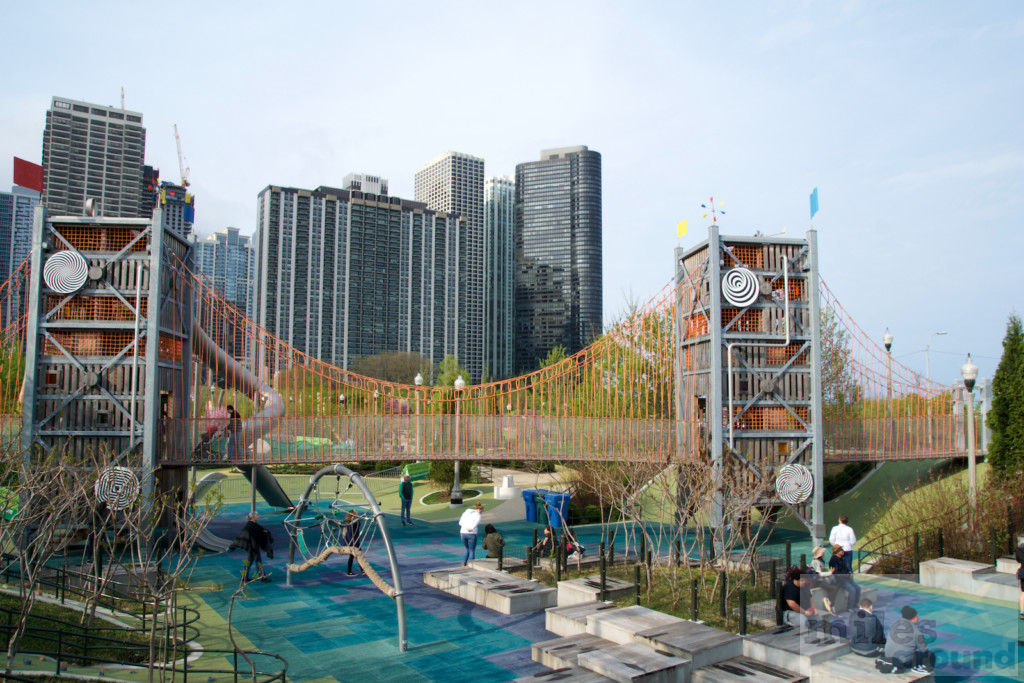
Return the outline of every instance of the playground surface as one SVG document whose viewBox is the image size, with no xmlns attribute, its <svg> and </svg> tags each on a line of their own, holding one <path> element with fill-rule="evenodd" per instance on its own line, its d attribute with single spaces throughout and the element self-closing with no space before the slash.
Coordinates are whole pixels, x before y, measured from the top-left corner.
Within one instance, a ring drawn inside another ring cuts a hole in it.
<svg viewBox="0 0 1024 683">
<path fill-rule="evenodd" d="M 403 654 L 398 650 L 395 602 L 380 592 L 365 576 L 347 577 L 345 557 L 335 557 L 323 565 L 293 575 L 293 586 L 286 585 L 287 540 L 282 513 L 258 504 L 261 520 L 275 537 L 275 559 L 264 561 L 273 578 L 269 583 L 256 582 L 231 606 L 231 595 L 238 586 L 244 553 L 203 553 L 182 600 L 202 610 L 200 643 L 207 648 L 229 648 L 227 622 L 230 609 L 237 647 L 274 653 L 288 660 L 288 680 L 302 682 L 509 681 L 546 670 L 530 658 L 530 644 L 554 637 L 544 629 L 544 612 L 505 616 L 425 586 L 421 581 L 424 570 L 460 565 L 462 548 L 456 520 L 462 510 L 438 506 L 431 522 L 414 513 L 415 525 L 402 527 L 395 510 L 383 505 L 400 564 L 406 605 L 409 647 Z M 1014 604 L 924 587 L 912 582 L 864 576 L 859 581 L 878 587 L 876 610 L 887 627 L 895 621 L 903 605 L 914 604 L 930 632 L 930 646 L 938 655 L 937 677 L 949 681 L 1020 681 L 1024 670 L 1018 664 L 1024 657 L 1024 648 L 1018 647 L 1020 621 Z M 487 489 L 483 524 L 493 523 L 504 533 L 508 548 L 529 544 L 537 524 L 524 521 L 524 500 L 496 501 Z M 211 525 L 213 533 L 230 540 L 243 525 L 248 504 L 229 503 Z M 790 540 L 794 559 L 812 550 L 808 536 L 780 529 L 763 551 L 782 558 L 786 539 Z M 364 550 L 386 581 L 391 581 L 384 545 L 379 538 Z M 595 552 L 602 530 L 596 525 L 577 529 L 580 541 Z M 106 680 L 142 680 L 143 672 L 111 669 L 102 672 Z M 195 665 L 199 669 L 217 656 L 207 652 Z M 232 678 L 200 676 L 198 680 L 220 681 Z M 74 673 L 97 675 L 99 671 L 82 669 Z"/>
</svg>

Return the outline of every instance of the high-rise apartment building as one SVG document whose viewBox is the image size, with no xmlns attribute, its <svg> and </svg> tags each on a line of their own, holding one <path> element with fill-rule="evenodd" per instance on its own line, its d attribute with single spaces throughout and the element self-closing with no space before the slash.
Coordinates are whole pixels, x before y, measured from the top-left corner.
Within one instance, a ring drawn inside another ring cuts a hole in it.
<svg viewBox="0 0 1024 683">
<path fill-rule="evenodd" d="M 145 136 L 141 113 L 58 97 L 54 97 L 47 112 L 43 141 L 42 159 L 44 170 L 43 202 L 49 215 L 83 215 L 87 199 L 95 199 L 96 215 L 110 217 L 140 217 L 152 215 L 152 208 L 143 200 Z"/>
<path fill-rule="evenodd" d="M 253 303 L 254 283 L 256 268 L 256 251 L 249 237 L 241 234 L 237 228 L 229 227 L 203 239 L 198 239 L 193 233 L 189 238 L 195 271 L 205 276 L 224 299 L 234 304 L 236 308 L 248 318 L 254 317 Z M 202 305 L 199 313 L 202 325 L 215 341 L 236 359 L 246 359 L 251 350 L 244 347 L 245 338 L 243 330 L 232 324 L 218 326 L 217 321 L 203 319 Z"/>
<path fill-rule="evenodd" d="M 601 154 L 584 146 L 542 150 L 540 160 L 517 165 L 515 184 L 515 367 L 517 372 L 534 370 L 549 351 L 561 344 L 569 354 L 582 350 L 602 329 L 602 199 Z"/>
<path fill-rule="evenodd" d="M 31 249 L 34 208 L 40 204 L 40 193 L 34 190 L 13 185 L 11 192 L 0 192 L 0 283 L 8 281 L 12 275 L 30 255 Z M 12 316 L 17 315 L 18 306 L 13 295 L 8 298 L 11 310 L 0 310 L 0 324 L 4 329 L 12 320 Z M 20 294 L 24 296 L 26 291 L 23 284 Z"/>
<path fill-rule="evenodd" d="M 472 375 L 475 381 L 483 380 L 484 360 L 492 354 L 486 349 L 485 321 L 484 220 L 484 159 L 449 150 L 415 171 L 414 187 L 415 201 L 426 203 L 426 208 L 463 219 L 466 227 L 460 238 L 466 248 L 460 255 L 460 261 L 453 265 L 461 278 L 458 286 L 463 289 L 466 302 L 465 323 L 460 332 L 464 337 L 462 352 L 466 357 L 458 354 L 458 360 Z M 475 369 L 470 367 L 470 356 L 482 359 Z M 488 376 L 493 376 L 495 370 L 486 366 Z"/>
<path fill-rule="evenodd" d="M 495 377 L 507 377 L 513 374 L 514 254 L 514 224 L 515 184 L 514 179 L 508 176 L 487 177 L 484 186 L 484 262 L 485 284 L 484 307 L 485 333 L 484 343 L 485 361 L 489 374 Z"/>
<path fill-rule="evenodd" d="M 269 186 L 258 197 L 258 226 L 254 237 L 257 259 L 254 301 L 255 319 L 261 327 L 300 350 L 324 361 L 347 368 L 357 358 L 392 351 L 418 352 L 436 364 L 452 354 L 477 378 L 482 370 L 480 296 L 467 286 L 471 250 L 478 248 L 464 218 L 428 209 L 423 203 L 355 189 L 355 179 L 364 187 L 369 176 L 349 177 L 350 186 L 342 189 L 321 186 L 314 190 Z M 379 179 L 370 185 L 376 189 L 386 188 L 387 180 Z"/>
<path fill-rule="evenodd" d="M 171 230 L 183 237 L 188 238 L 192 231 L 195 218 L 195 198 L 184 186 L 164 181 L 159 183 L 158 200 L 162 210 L 161 214 L 164 228 Z"/>
</svg>

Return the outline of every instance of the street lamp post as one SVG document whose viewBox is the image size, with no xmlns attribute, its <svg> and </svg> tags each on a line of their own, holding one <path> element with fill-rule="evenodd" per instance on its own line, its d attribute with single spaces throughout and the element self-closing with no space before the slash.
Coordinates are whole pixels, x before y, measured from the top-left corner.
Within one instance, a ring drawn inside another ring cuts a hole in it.
<svg viewBox="0 0 1024 683">
<path fill-rule="evenodd" d="M 417 388 L 415 391 L 416 419 L 416 449 L 417 455 L 421 454 L 420 438 L 421 440 L 420 407 L 419 392 L 423 382 L 423 378 L 421 373 L 417 373 L 414 379 L 414 383 Z"/>
<path fill-rule="evenodd" d="M 938 331 L 931 334 L 925 348 L 926 360 L 926 379 L 930 381 L 930 358 L 929 354 L 930 346 L 931 342 L 935 336 L 942 336 L 948 333 L 945 331 Z"/>
<path fill-rule="evenodd" d="M 450 507 L 454 507 L 462 505 L 463 499 L 460 483 L 460 464 L 459 460 L 461 439 L 460 418 L 460 409 L 462 391 L 466 385 L 464 380 L 460 374 L 455 381 L 454 386 L 456 393 L 455 455 L 456 459 L 454 465 L 454 480 L 450 498 Z"/>
<path fill-rule="evenodd" d="M 972 511 L 976 510 L 977 494 L 977 482 L 975 432 L 974 400 L 973 391 L 978 374 L 978 368 L 971 358 L 969 353 L 966 361 L 960 368 L 966 391 L 966 399 L 965 418 L 967 422 L 967 444 L 969 488 L 969 498 Z"/>
<path fill-rule="evenodd" d="M 893 341 L 893 336 L 887 327 L 883 337 L 883 342 L 887 355 L 886 359 L 887 363 L 887 420 L 887 431 L 891 432 L 892 427 L 891 423 L 892 415 L 892 387 L 891 358 L 891 348 Z M 887 447 L 889 442 L 888 437 L 885 442 Z"/>
</svg>

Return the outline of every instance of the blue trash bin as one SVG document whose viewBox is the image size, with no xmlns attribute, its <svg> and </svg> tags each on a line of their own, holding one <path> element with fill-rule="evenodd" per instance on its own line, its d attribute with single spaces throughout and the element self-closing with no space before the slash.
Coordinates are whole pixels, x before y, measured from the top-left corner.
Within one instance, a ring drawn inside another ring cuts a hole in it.
<svg viewBox="0 0 1024 683">
<path fill-rule="evenodd" d="M 561 528 L 568 525 L 569 506 L 571 494 L 567 493 L 550 492 L 545 495 L 545 504 L 550 525 L 556 528 Z"/>
<path fill-rule="evenodd" d="M 526 521 L 535 523 L 537 520 L 537 509 L 535 501 L 535 495 L 536 491 L 532 489 L 527 489 L 522 491 L 522 495 L 525 505 Z"/>
</svg>

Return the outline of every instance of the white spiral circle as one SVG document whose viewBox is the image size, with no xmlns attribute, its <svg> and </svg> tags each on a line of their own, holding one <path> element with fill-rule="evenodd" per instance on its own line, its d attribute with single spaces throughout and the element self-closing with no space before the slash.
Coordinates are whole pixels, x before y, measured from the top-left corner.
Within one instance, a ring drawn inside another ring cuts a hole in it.
<svg viewBox="0 0 1024 683">
<path fill-rule="evenodd" d="M 723 295 L 730 304 L 741 308 L 745 308 L 753 304 L 759 296 L 760 283 L 756 275 L 747 268 L 738 267 L 728 270 L 723 277 L 722 286 Z"/>
<path fill-rule="evenodd" d="M 113 466 L 105 469 L 101 472 L 94 486 L 94 492 L 98 500 L 105 503 L 113 510 L 119 510 L 129 507 L 134 504 L 139 494 L 140 484 L 134 472 L 130 468 Z"/>
<path fill-rule="evenodd" d="M 792 504 L 802 503 L 809 498 L 813 488 L 813 478 L 809 468 L 799 464 L 789 464 L 782 467 L 777 477 L 775 486 L 778 497 L 787 503 Z"/>
<path fill-rule="evenodd" d="M 83 286 L 88 276 L 88 265 L 84 257 L 76 251 L 70 250 L 62 250 L 48 258 L 43 268 L 43 278 L 46 285 L 51 289 L 62 294 L 70 294 L 75 292 Z"/>
</svg>

